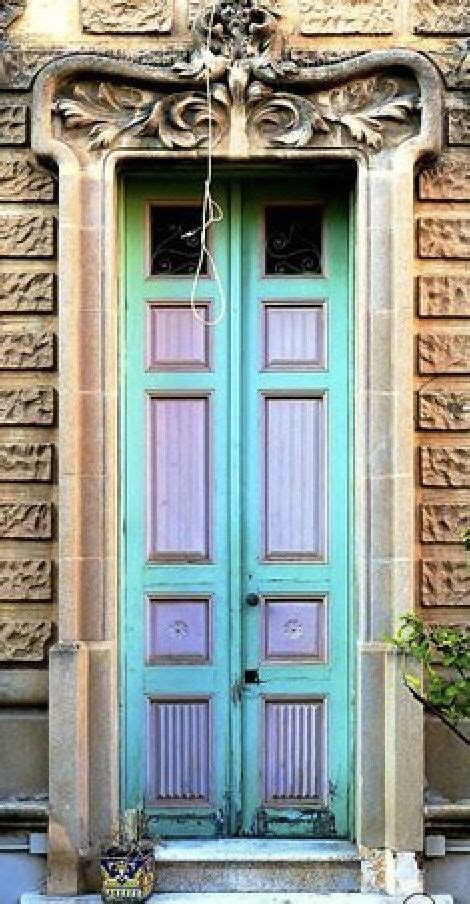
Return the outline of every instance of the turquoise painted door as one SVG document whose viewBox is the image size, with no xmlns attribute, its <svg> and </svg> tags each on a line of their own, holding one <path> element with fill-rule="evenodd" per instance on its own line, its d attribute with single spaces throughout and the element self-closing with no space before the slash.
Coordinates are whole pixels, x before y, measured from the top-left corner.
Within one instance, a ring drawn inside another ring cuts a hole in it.
<svg viewBox="0 0 470 904">
<path fill-rule="evenodd" d="M 192 180 L 136 176 L 125 179 L 122 208 L 124 310 L 122 337 L 122 410 L 123 510 L 121 655 L 122 669 L 122 808 L 145 807 L 153 832 L 161 836 L 236 835 L 347 836 L 349 829 L 350 796 L 349 535 L 350 501 L 348 488 L 350 427 L 348 296 L 349 278 L 348 191 L 340 182 L 260 176 L 252 179 L 220 178 L 214 189 L 225 214 L 211 236 L 212 250 L 228 297 L 227 313 L 219 325 L 208 325 L 218 313 L 217 285 L 207 264 L 197 288 L 195 314 L 190 307 L 191 285 L 199 251 L 200 187 Z"/>
</svg>

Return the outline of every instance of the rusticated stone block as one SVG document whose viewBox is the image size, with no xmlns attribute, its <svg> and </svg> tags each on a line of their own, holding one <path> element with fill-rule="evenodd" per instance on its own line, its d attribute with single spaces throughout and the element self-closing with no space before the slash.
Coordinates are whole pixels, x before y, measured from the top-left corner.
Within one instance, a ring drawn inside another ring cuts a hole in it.
<svg viewBox="0 0 470 904">
<path fill-rule="evenodd" d="M 470 506 L 455 504 L 422 504 L 421 509 L 421 539 L 423 543 L 461 543 L 463 532 L 470 528 Z"/>
<path fill-rule="evenodd" d="M 96 34 L 109 33 L 119 33 L 123 34 L 136 33 L 152 33 L 163 34 L 171 32 L 173 6 L 171 0 L 124 0 L 81 0 L 83 30 Z"/>
<path fill-rule="evenodd" d="M 470 200 L 470 166 L 467 154 L 454 152 L 441 156 L 434 167 L 422 171 L 419 178 L 419 197 L 424 200 Z"/>
<path fill-rule="evenodd" d="M 0 10 L 0 30 L 4 30 L 16 19 L 24 12 L 26 0 L 3 0 Z"/>
<path fill-rule="evenodd" d="M 50 503 L 43 502 L 31 503 L 5 502 L 0 504 L 0 538 L 7 539 L 50 540 L 52 536 L 52 509 Z"/>
<path fill-rule="evenodd" d="M 440 70 L 448 87 L 453 88 L 466 88 L 470 87 L 470 43 L 467 39 L 449 41 L 437 50 L 429 51 L 429 55 Z"/>
<path fill-rule="evenodd" d="M 329 0 L 300 0 L 300 10 L 301 32 L 306 35 L 321 34 L 388 34 L 393 32 L 394 20 L 394 6 L 390 0 L 357 0 L 350 2 L 343 0 L 332 4 Z"/>
<path fill-rule="evenodd" d="M 55 286 L 54 275 L 50 273 L 32 272 L 18 272 L 0 272 L 0 312 L 7 313 L 38 312 L 51 313 L 54 308 Z"/>
<path fill-rule="evenodd" d="M 28 89 L 31 85 L 33 79 L 41 67 L 50 62 L 56 56 L 57 52 L 50 49 L 45 51 L 20 49 L 19 47 L 12 47 L 7 45 L 2 53 L 2 64 L 0 67 L 0 87 L 9 90 Z"/>
<path fill-rule="evenodd" d="M 0 157 L 0 201 L 50 201 L 54 200 L 55 185 L 53 176 L 45 170 L 41 168 L 28 158 L 22 158 Z"/>
<path fill-rule="evenodd" d="M 466 109 L 454 109 L 449 111 L 448 116 L 448 140 L 450 145 L 466 145 L 470 144 L 470 111 Z"/>
<path fill-rule="evenodd" d="M 449 332 L 443 333 L 421 334 L 418 338 L 418 358 L 419 372 L 424 374 L 431 373 L 467 373 L 470 369 L 470 332 L 465 333 Z"/>
<path fill-rule="evenodd" d="M 437 487 L 462 488 L 470 487 L 470 446 L 457 447 L 423 446 L 420 450 L 420 474 L 422 486 Z"/>
<path fill-rule="evenodd" d="M 441 390 L 421 390 L 418 394 L 418 424 L 420 429 L 427 430 L 439 430 L 462 431 L 470 429 L 470 388 L 461 391 Z"/>
<path fill-rule="evenodd" d="M 20 620 L 10 621 L 2 620 L 0 624 L 0 662 L 41 662 L 45 659 L 48 645 L 52 637 L 52 622 L 44 620 Z"/>
<path fill-rule="evenodd" d="M 32 388 L 0 389 L 0 425 L 12 425 L 25 426 L 29 425 L 40 426 L 51 426 L 54 421 L 54 396 L 53 389 L 49 387 L 36 387 Z"/>
<path fill-rule="evenodd" d="M 418 280 L 418 289 L 419 311 L 420 316 L 429 317 L 470 317 L 470 277 L 462 276 L 420 276 Z"/>
<path fill-rule="evenodd" d="M 470 218 L 447 218 L 423 217 L 418 220 L 418 246 L 420 256 L 424 258 L 451 258 L 470 259 Z"/>
<path fill-rule="evenodd" d="M 52 571 L 50 561 L 42 559 L 0 559 L 0 600 L 23 601 L 47 601 L 51 599 L 52 593 Z"/>
<path fill-rule="evenodd" d="M 49 369 L 54 367 L 54 334 L 45 331 L 40 333 L 24 332 L 18 332 L 0 333 L 0 369 L 9 370 L 13 369 L 26 370 Z"/>
<path fill-rule="evenodd" d="M 0 481 L 50 481 L 52 477 L 52 456 L 53 448 L 52 444 L 36 443 L 0 443 Z"/>
<path fill-rule="evenodd" d="M 466 34 L 469 28 L 467 0 L 415 0 L 415 32 L 421 34 Z"/>
<path fill-rule="evenodd" d="M 22 145 L 26 143 L 28 132 L 28 109 L 24 104 L 0 103 L 0 145 Z"/>
<path fill-rule="evenodd" d="M 470 570 L 465 560 L 447 560 L 434 559 L 421 561 L 421 606 L 426 607 L 461 607 L 470 606 Z"/>
<path fill-rule="evenodd" d="M 0 256 L 7 257 L 49 258 L 54 255 L 54 218 L 50 216 L 45 216 L 29 214 L 19 216 L 5 215 L 0 216 Z"/>
</svg>

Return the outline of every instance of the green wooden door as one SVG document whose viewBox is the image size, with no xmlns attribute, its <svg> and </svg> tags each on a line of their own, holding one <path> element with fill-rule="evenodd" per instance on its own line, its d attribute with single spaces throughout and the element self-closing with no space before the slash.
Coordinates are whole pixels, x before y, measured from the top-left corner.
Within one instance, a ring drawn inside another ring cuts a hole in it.
<svg viewBox="0 0 470 904">
<path fill-rule="evenodd" d="M 127 177 L 123 191 L 124 307 L 122 338 L 122 506 L 124 523 L 122 551 L 122 807 L 145 807 L 155 834 L 177 836 L 237 834 L 315 836 L 348 834 L 350 699 L 349 638 L 349 447 L 350 429 L 348 297 L 348 196 L 342 184 L 304 179 L 220 177 L 215 190 L 225 215 L 211 237 L 212 249 L 228 297 L 227 314 L 217 326 L 210 326 L 218 311 L 216 282 L 210 272 L 203 274 L 196 293 L 196 317 L 190 308 L 192 277 L 197 261 L 200 190 L 194 180 Z"/>
</svg>

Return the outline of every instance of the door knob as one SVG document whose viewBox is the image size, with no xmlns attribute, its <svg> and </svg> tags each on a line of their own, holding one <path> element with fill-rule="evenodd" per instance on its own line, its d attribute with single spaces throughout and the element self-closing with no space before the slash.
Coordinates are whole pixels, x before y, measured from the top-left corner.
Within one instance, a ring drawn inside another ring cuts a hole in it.
<svg viewBox="0 0 470 904">
<path fill-rule="evenodd" d="M 245 669 L 244 674 L 244 682 L 246 685 L 251 684 L 259 684 L 260 682 L 259 673 L 258 669 Z"/>
<path fill-rule="evenodd" d="M 246 598 L 246 603 L 251 607 L 255 607 L 259 605 L 260 599 L 258 594 L 254 593 L 249 593 Z"/>
</svg>

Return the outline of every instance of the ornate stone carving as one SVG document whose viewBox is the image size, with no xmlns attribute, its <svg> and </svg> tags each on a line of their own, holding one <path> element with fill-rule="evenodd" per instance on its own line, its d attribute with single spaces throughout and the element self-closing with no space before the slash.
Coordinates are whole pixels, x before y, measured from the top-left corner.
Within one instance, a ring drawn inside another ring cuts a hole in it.
<svg viewBox="0 0 470 904">
<path fill-rule="evenodd" d="M 10 24 L 22 14 L 25 8 L 26 0 L 2 0 L 0 7 L 0 33 L 6 30 Z"/>
<path fill-rule="evenodd" d="M 420 450 L 420 474 L 422 486 L 435 487 L 464 488 L 470 487 L 470 446 L 457 447 L 451 446 L 444 447 L 436 446 L 423 446 Z"/>
<path fill-rule="evenodd" d="M 418 427 L 423 430 L 440 430 L 463 431 L 470 429 L 470 386 L 459 391 L 442 389 L 432 391 L 423 389 L 418 394 Z"/>
<path fill-rule="evenodd" d="M 0 256 L 7 257 L 50 258 L 54 255 L 54 217 L 30 214 L 20 215 L 0 215 Z"/>
<path fill-rule="evenodd" d="M 280 12 L 265 0 L 217 0 L 214 7 L 203 7 L 193 24 L 193 46 L 188 57 L 159 72 L 154 70 L 153 79 L 140 88 L 135 85 L 143 73 L 136 69 L 133 83 L 128 72 L 126 85 L 114 68 L 115 75 L 98 81 L 91 76 L 61 90 L 54 107 L 64 129 L 74 133 L 71 138 L 79 139 L 78 148 L 96 152 L 101 148 L 129 146 L 193 149 L 207 145 L 210 121 L 215 152 L 239 157 L 268 148 L 358 145 L 377 152 L 385 145 L 394 146 L 419 130 L 419 92 L 414 76 L 406 77 L 403 71 L 392 78 L 377 74 L 377 59 L 360 69 L 360 76 L 348 81 L 346 74 L 336 76 L 336 87 L 331 87 L 332 78 L 310 78 L 316 87 L 324 83 L 324 89 L 306 93 L 305 86 L 308 78 L 293 55 L 275 56 L 273 39 Z M 206 78 L 210 82 L 211 102 L 206 97 Z M 184 88 L 174 90 L 179 81 L 184 82 Z"/>
<path fill-rule="evenodd" d="M 52 591 L 52 571 L 50 561 L 42 559 L 0 559 L 0 600 L 47 601 L 51 599 Z"/>
<path fill-rule="evenodd" d="M 0 201 L 53 201 L 55 189 L 53 175 L 41 168 L 29 158 L 12 157 L 8 155 L 7 157 L 0 157 Z"/>
<path fill-rule="evenodd" d="M 437 543 L 448 544 L 461 543 L 463 532 L 470 528 L 470 506 L 454 504 L 422 504 L 421 509 L 421 539 L 423 543 Z"/>
<path fill-rule="evenodd" d="M 412 118 L 417 109 L 417 95 L 402 89 L 398 81 L 374 76 L 368 79 L 356 80 L 307 98 L 292 94 L 270 94 L 265 90 L 265 98 L 255 99 L 248 118 L 248 130 L 255 130 L 260 143 L 269 147 L 299 147 L 315 144 L 315 138 L 321 135 L 323 144 L 327 132 L 341 144 L 358 143 L 378 152 L 386 143 L 396 143 L 386 128 L 391 123 L 405 125 L 405 131 L 400 132 L 397 143 L 412 134 L 415 129 Z"/>
<path fill-rule="evenodd" d="M 54 393 L 51 387 L 24 387 L 15 389 L 0 389 L 0 425 L 33 426 L 51 426 L 54 421 Z"/>
<path fill-rule="evenodd" d="M 463 88 L 470 87 L 470 40 L 462 40 L 449 42 L 441 49 L 437 51 L 432 51 L 428 53 L 441 71 L 444 77 L 446 84 L 451 88 Z"/>
<path fill-rule="evenodd" d="M 306 35 L 329 34 L 389 34 L 393 32 L 395 7 L 391 0 L 344 0 L 332 3 L 328 0 L 300 0 L 301 32 Z"/>
<path fill-rule="evenodd" d="M 462 276 L 450 276 L 422 276 L 418 278 L 418 290 L 419 312 L 420 316 L 433 317 L 470 317 L 470 312 L 468 300 L 470 296 L 470 277 Z"/>
<path fill-rule="evenodd" d="M 38 312 L 51 313 L 54 308 L 55 284 L 54 275 L 49 273 L 35 272 L 24 272 L 12 271 L 0 273 L 0 312 L 7 313 Z"/>
<path fill-rule="evenodd" d="M 0 481 L 50 481 L 52 477 L 52 456 L 53 448 L 51 444 L 41 443 L 26 443 L 17 442 L 13 443 L 0 443 Z"/>
<path fill-rule="evenodd" d="M 421 605 L 425 607 L 451 607 L 470 606 L 470 570 L 465 560 L 423 560 L 421 564 Z"/>
<path fill-rule="evenodd" d="M 360 144 L 377 152 L 386 142 L 397 143 L 416 131 L 417 95 L 397 80 L 376 76 L 351 82 L 310 96 L 276 91 L 260 81 L 254 81 L 248 85 L 249 74 L 243 66 L 232 66 L 227 84 L 213 84 L 211 113 L 214 146 L 219 145 L 231 128 L 239 140 L 247 133 L 249 146 L 272 147 L 303 147 L 326 141 L 326 135 L 333 146 L 343 143 Z M 89 150 L 129 144 L 138 137 L 150 137 L 152 146 L 191 148 L 207 145 L 209 112 L 205 93 L 194 91 L 161 95 L 136 89 L 125 89 L 110 83 L 76 85 L 72 95 L 59 98 L 55 107 L 67 129 L 80 129 L 89 132 Z M 194 60 L 186 68 L 178 67 L 181 74 L 196 76 L 200 73 Z M 390 130 L 395 125 L 395 134 Z"/>
<path fill-rule="evenodd" d="M 470 369 L 470 332 L 465 333 L 449 332 L 443 333 L 422 334 L 418 336 L 418 358 L 419 372 L 424 374 L 431 373 L 468 373 Z"/>
<path fill-rule="evenodd" d="M 207 102 L 204 92 L 189 92 L 157 95 L 149 91 L 121 87 L 113 84 L 100 82 L 76 85 L 71 96 L 58 99 L 56 109 L 62 118 L 67 129 L 86 129 L 89 134 L 88 148 L 92 151 L 128 141 L 137 136 L 150 136 L 162 147 L 171 148 L 175 147 L 194 148 L 207 143 Z M 226 92 L 220 93 L 215 88 L 213 92 L 212 111 L 212 123 L 214 142 L 218 143 L 228 128 Z"/>
<path fill-rule="evenodd" d="M 0 625 L 0 662 L 43 662 L 46 656 L 47 647 L 52 637 L 52 622 L 43 620 L 29 621 L 21 620 L 10 621 L 1 620 Z"/>
<path fill-rule="evenodd" d="M 424 258 L 451 258 L 470 259 L 470 218 L 458 217 L 460 218 L 423 217 L 418 220 L 418 244 L 420 256 Z"/>
<path fill-rule="evenodd" d="M 54 334 L 47 331 L 38 333 L 28 332 L 0 332 L 0 369 L 13 369 L 26 370 L 49 369 L 54 368 Z"/>
<path fill-rule="evenodd" d="M 16 103 L 0 103 L 0 145 L 22 145 L 26 143 L 28 131 L 27 126 L 27 121 L 28 109 L 24 104 Z"/>
<path fill-rule="evenodd" d="M 171 32 L 173 3 L 169 0 L 81 0 L 82 21 L 84 30 L 94 34 L 111 33 L 131 34 L 136 33 L 152 33 L 163 34 Z"/>
<path fill-rule="evenodd" d="M 0 504 L 0 538 L 7 539 L 50 540 L 52 536 L 52 511 L 50 503 L 43 502 L 33 503 L 5 502 Z"/>
<path fill-rule="evenodd" d="M 415 32 L 419 34 L 466 34 L 468 30 L 468 11 L 467 0 L 415 0 Z"/>
<path fill-rule="evenodd" d="M 470 168 L 467 154 L 454 152 L 443 155 L 434 166 L 421 172 L 419 179 L 419 197 L 424 200 L 470 200 Z"/>
<path fill-rule="evenodd" d="M 470 145 L 470 111 L 466 109 L 451 109 L 448 114 L 448 139 L 450 145 Z"/>
</svg>

